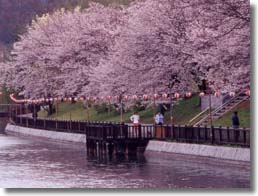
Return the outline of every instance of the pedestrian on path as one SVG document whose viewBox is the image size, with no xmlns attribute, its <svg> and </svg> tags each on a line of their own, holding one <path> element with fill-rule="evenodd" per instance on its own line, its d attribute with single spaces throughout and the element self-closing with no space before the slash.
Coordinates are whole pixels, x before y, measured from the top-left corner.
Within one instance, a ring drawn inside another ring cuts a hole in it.
<svg viewBox="0 0 258 196">
<path fill-rule="evenodd" d="M 239 134 L 240 134 L 238 129 L 240 124 L 239 122 L 238 113 L 239 112 L 235 111 L 232 117 L 232 125 L 234 129 L 234 132 L 235 142 L 238 142 L 239 138 Z"/>
<path fill-rule="evenodd" d="M 130 119 L 133 124 L 134 134 L 137 136 L 138 131 L 140 122 L 140 117 L 138 113 L 139 112 L 134 112 L 134 113 L 130 118 Z"/>
<path fill-rule="evenodd" d="M 155 117 L 155 123 L 158 125 L 163 125 L 164 121 L 164 116 L 160 113 L 162 112 L 158 112 Z"/>
<path fill-rule="evenodd" d="M 239 128 L 240 123 L 239 122 L 238 113 L 239 112 L 235 111 L 232 117 L 232 124 L 233 128 Z"/>
</svg>

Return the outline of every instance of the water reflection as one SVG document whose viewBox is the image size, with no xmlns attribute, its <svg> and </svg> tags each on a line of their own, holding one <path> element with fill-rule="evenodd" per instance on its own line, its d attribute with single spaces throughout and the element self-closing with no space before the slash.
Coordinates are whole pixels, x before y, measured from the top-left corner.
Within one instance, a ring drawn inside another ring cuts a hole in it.
<svg viewBox="0 0 258 196">
<path fill-rule="evenodd" d="M 66 143 L 61 143 L 46 141 L 43 142 L 42 139 L 36 139 L 20 138 L 0 135 L 0 142 L 1 146 L 0 151 L 0 186 L 6 188 L 20 187 L 27 188 L 36 188 L 40 187 L 55 188 L 142 188 L 146 189 L 153 188 L 163 189 L 174 188 L 219 188 L 250 187 L 250 167 L 247 165 L 230 164 L 219 161 L 199 159 L 189 157 L 156 153 L 147 153 L 145 157 L 141 155 L 135 156 L 104 156 L 98 157 L 88 156 L 84 146 L 80 146 Z"/>
</svg>

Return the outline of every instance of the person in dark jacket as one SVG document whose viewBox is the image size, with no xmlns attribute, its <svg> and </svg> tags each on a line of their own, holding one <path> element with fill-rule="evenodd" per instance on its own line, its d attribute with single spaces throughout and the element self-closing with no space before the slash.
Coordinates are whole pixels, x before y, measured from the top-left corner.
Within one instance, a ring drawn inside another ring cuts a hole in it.
<svg viewBox="0 0 258 196">
<path fill-rule="evenodd" d="M 235 111 L 232 117 L 232 124 L 233 128 L 239 128 L 240 123 L 239 122 L 238 113 L 239 112 Z"/>
<path fill-rule="evenodd" d="M 240 125 L 237 111 L 235 111 L 232 117 L 232 123 L 234 130 L 235 128 L 234 132 L 235 142 L 238 142 L 239 138 L 239 129 L 238 131 L 239 125 Z"/>
</svg>

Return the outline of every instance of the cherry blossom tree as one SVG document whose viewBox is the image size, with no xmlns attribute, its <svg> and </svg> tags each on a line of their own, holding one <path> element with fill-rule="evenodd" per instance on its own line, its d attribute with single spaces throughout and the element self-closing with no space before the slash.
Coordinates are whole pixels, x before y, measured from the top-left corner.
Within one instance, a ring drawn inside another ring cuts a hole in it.
<svg viewBox="0 0 258 196">
<path fill-rule="evenodd" d="M 171 76 L 176 76 L 178 82 L 173 87 L 173 91 L 183 93 L 190 91 L 197 91 L 197 79 L 206 79 L 214 82 L 211 89 L 222 91 L 235 91 L 248 86 L 250 82 L 250 3 L 242 0 L 220 0 L 216 1 L 204 0 L 147 0 L 143 1 L 135 1 L 126 9 L 118 7 L 107 7 L 93 2 L 88 9 L 69 11 L 60 10 L 51 15 L 47 14 L 34 20 L 31 26 L 27 27 L 27 33 L 21 36 L 20 41 L 15 43 L 13 52 L 14 58 L 12 65 L 8 67 L 7 85 L 13 87 L 28 97 L 67 96 L 100 96 L 131 94 L 151 94 L 168 92 L 168 86 Z"/>
<path fill-rule="evenodd" d="M 116 27 L 120 22 L 121 9 L 117 8 L 106 7 L 96 3 L 92 3 L 89 8 L 81 11 L 78 7 L 73 12 L 61 10 L 56 12 L 52 15 L 47 14 L 34 20 L 31 26 L 29 26 L 26 34 L 22 35 L 20 41 L 15 43 L 13 52 L 14 58 L 14 67 L 12 71 L 14 79 L 9 81 L 9 85 L 14 87 L 27 97 L 69 96 L 74 96 L 80 93 L 83 86 L 87 86 L 89 82 L 88 78 L 92 69 L 98 65 L 100 60 L 105 58 L 106 54 L 116 35 Z"/>
<path fill-rule="evenodd" d="M 168 82 L 170 75 L 177 74 L 180 81 L 174 88 L 175 91 L 183 92 L 197 89 L 193 81 L 200 82 L 202 78 L 214 83 L 210 85 L 213 91 L 224 91 L 228 92 L 246 88 L 250 85 L 250 7 L 249 2 L 239 0 L 235 1 L 231 0 L 221 1 L 198 0 L 192 1 L 186 0 L 182 1 L 170 0 L 148 0 L 144 1 L 137 1 L 128 8 L 128 21 L 121 35 L 117 40 L 113 53 L 109 56 L 109 60 L 96 68 L 95 72 L 100 73 L 105 70 L 106 74 L 94 75 L 95 86 L 100 86 L 99 93 L 106 92 L 110 94 L 118 94 L 125 91 L 131 94 L 139 94 L 169 91 L 166 86 Z M 196 81 L 196 77 L 200 80 Z"/>
<path fill-rule="evenodd" d="M 197 5 L 194 1 L 189 3 L 194 9 L 195 20 L 192 22 L 191 29 L 189 36 L 193 42 L 192 49 L 197 52 L 194 55 L 194 61 L 198 63 L 198 70 L 204 74 L 204 78 L 211 82 L 210 87 L 215 90 L 228 92 L 242 90 L 249 87 L 250 83 L 250 5 L 248 1 L 236 0 L 220 0 L 216 1 L 200 0 Z"/>
<path fill-rule="evenodd" d="M 193 89 L 191 76 L 184 68 L 184 64 L 191 58 L 192 54 L 188 52 L 188 47 L 186 30 L 188 25 L 188 16 L 187 11 L 176 7 L 182 4 L 180 1 L 162 0 L 156 1 L 148 0 L 146 1 L 140 1 L 133 4 L 127 9 L 127 22 L 122 30 L 121 35 L 117 40 L 109 59 L 100 66 L 96 68 L 95 73 L 100 73 L 105 70 L 106 74 L 98 75 L 94 74 L 97 86 L 102 83 L 103 85 L 99 92 L 102 93 L 120 94 L 122 92 L 126 92 L 130 94 L 144 94 L 163 93 L 169 91 L 167 86 L 170 76 L 176 74 L 181 82 L 175 85 L 174 90 L 180 89 L 182 93 Z"/>
</svg>

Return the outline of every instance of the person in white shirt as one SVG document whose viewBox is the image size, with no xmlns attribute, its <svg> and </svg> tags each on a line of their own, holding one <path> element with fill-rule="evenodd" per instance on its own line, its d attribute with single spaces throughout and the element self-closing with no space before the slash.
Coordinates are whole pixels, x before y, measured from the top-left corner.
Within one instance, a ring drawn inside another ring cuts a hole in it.
<svg viewBox="0 0 258 196">
<path fill-rule="evenodd" d="M 134 132 L 137 137 L 138 128 L 140 123 L 140 117 L 138 113 L 139 112 L 134 112 L 134 113 L 130 118 L 130 119 L 133 124 L 134 128 Z"/>
<path fill-rule="evenodd" d="M 158 125 L 163 125 L 164 121 L 164 116 L 159 112 L 158 112 L 155 117 L 155 123 Z"/>
</svg>

